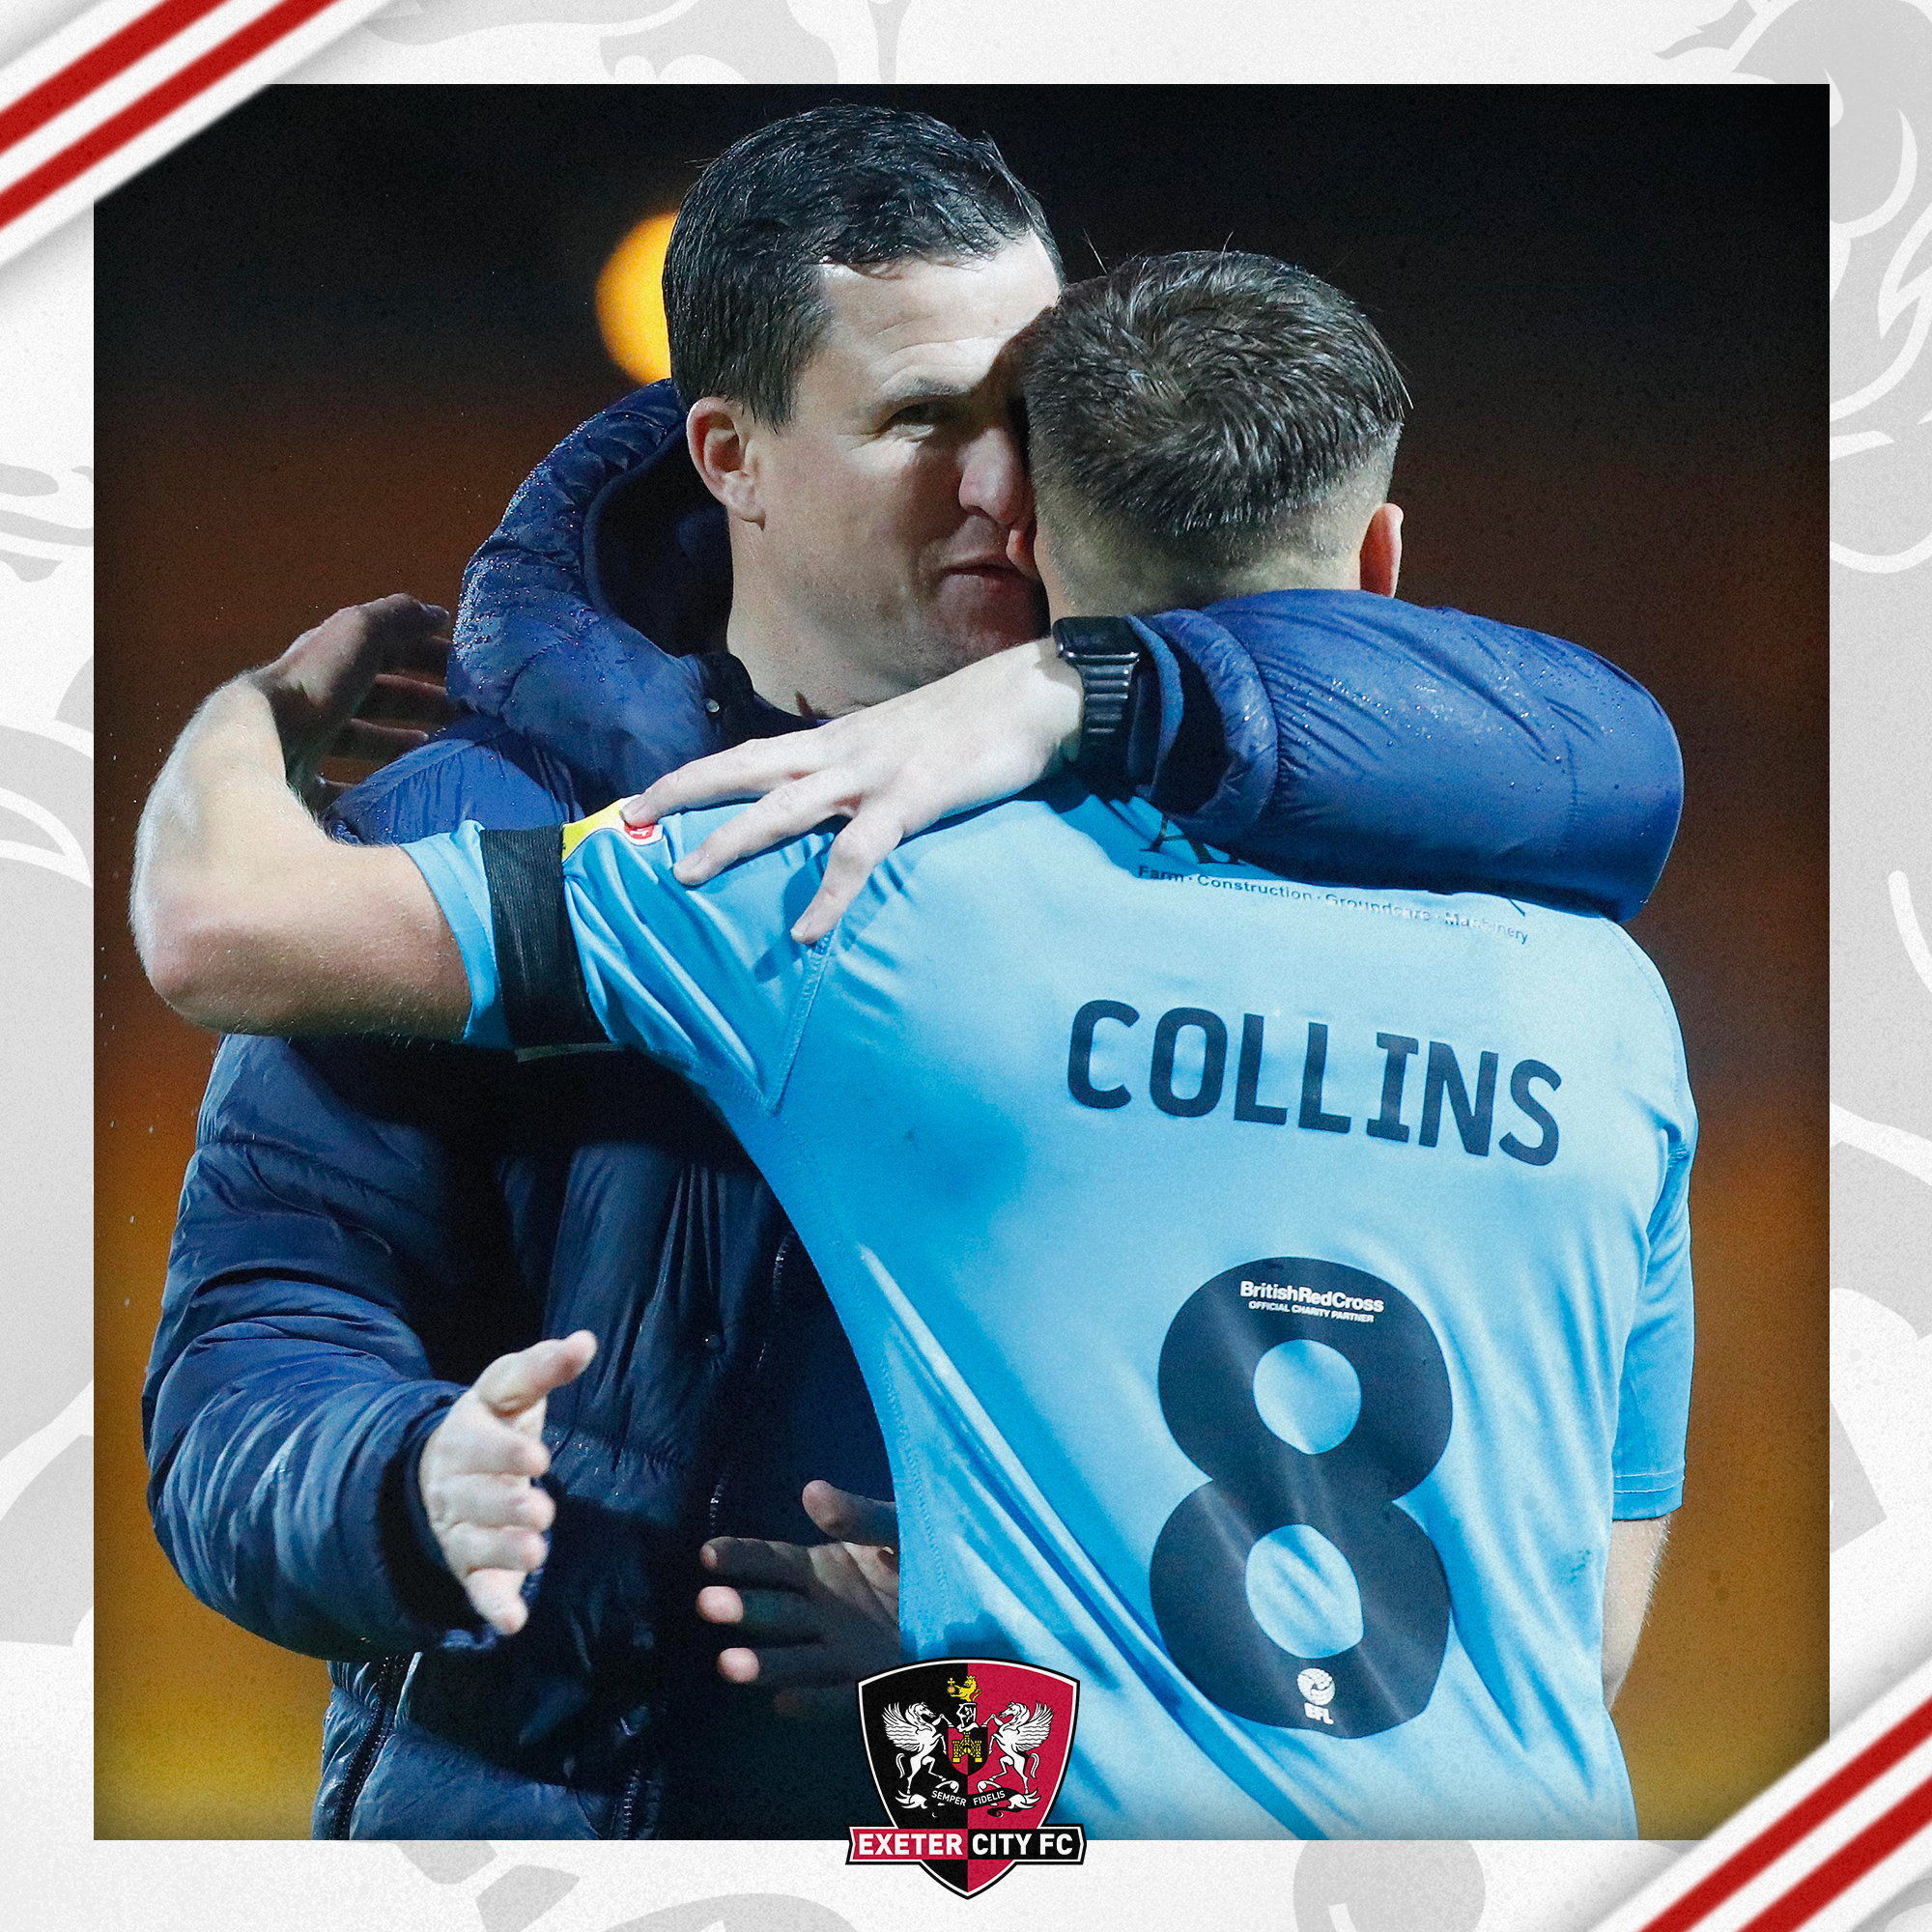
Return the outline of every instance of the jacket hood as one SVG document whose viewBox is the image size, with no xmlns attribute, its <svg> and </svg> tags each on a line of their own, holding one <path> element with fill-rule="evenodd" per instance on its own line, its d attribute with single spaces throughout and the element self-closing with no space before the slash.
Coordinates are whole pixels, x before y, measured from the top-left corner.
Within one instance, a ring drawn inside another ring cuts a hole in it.
<svg viewBox="0 0 1932 1932">
<path fill-rule="evenodd" d="M 668 381 L 636 390 L 594 416 L 558 444 L 519 487 L 497 528 L 467 565 L 455 629 L 448 691 L 466 708 L 503 724 L 573 767 L 588 789 L 618 795 L 716 746 L 704 709 L 706 646 L 715 642 L 729 604 L 730 573 L 724 516 L 693 470 L 683 440 L 683 408 Z"/>
</svg>

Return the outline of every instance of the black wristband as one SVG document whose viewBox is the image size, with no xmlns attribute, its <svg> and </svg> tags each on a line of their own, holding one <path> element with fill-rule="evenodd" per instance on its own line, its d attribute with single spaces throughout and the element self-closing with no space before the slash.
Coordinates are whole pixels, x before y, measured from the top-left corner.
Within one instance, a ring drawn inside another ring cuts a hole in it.
<svg viewBox="0 0 1932 1932">
<path fill-rule="evenodd" d="M 1058 654 L 1077 671 L 1083 687 L 1083 719 L 1072 769 L 1097 792 L 1122 794 L 1131 788 L 1127 768 L 1130 707 L 1135 676 L 1147 659 L 1147 650 L 1131 624 L 1120 617 L 1076 617 L 1060 619 L 1052 628 Z"/>
</svg>

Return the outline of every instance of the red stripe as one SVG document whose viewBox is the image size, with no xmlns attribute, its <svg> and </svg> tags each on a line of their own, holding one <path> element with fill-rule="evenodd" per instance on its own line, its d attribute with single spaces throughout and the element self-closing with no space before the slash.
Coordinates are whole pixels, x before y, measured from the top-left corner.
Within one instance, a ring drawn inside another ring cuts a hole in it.
<svg viewBox="0 0 1932 1932">
<path fill-rule="evenodd" d="M 1795 1932 L 1932 1821 L 1932 1779 L 1928 1779 L 1745 1926 L 1740 1932 Z"/>
<path fill-rule="evenodd" d="M 267 48 L 335 4 L 337 0 L 283 0 L 277 5 L 0 193 L 0 229 L 5 227 Z"/>
<path fill-rule="evenodd" d="M 1903 1759 L 1932 1733 L 1932 1700 L 1928 1700 L 1853 1759 L 1643 1926 L 1640 1932 L 1686 1932 L 1767 1868 L 1844 1804 Z"/>
<path fill-rule="evenodd" d="M 164 0 L 0 111 L 0 153 L 14 145 L 178 34 L 214 11 L 224 0 Z"/>
</svg>

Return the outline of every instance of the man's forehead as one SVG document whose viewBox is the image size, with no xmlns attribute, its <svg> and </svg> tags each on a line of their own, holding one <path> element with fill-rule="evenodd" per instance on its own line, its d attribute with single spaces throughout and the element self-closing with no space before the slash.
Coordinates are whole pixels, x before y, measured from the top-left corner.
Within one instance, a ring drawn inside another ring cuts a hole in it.
<svg viewBox="0 0 1932 1932">
<path fill-rule="evenodd" d="M 1058 297 L 1058 280 L 1042 246 L 1031 235 L 989 257 L 962 262 L 907 261 L 867 270 L 829 263 L 819 270 L 831 318 L 819 353 L 882 385 L 917 387 L 923 377 L 940 382 L 978 381 L 1008 342 Z"/>
</svg>

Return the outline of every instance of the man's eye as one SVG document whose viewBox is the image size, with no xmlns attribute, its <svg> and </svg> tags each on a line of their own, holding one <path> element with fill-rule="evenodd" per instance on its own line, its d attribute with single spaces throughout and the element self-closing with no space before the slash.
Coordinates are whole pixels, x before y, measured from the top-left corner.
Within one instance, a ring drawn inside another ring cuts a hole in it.
<svg viewBox="0 0 1932 1932">
<path fill-rule="evenodd" d="M 928 426 L 943 420 L 950 407 L 941 401 L 929 400 L 901 406 L 889 419 L 889 427 Z"/>
</svg>

